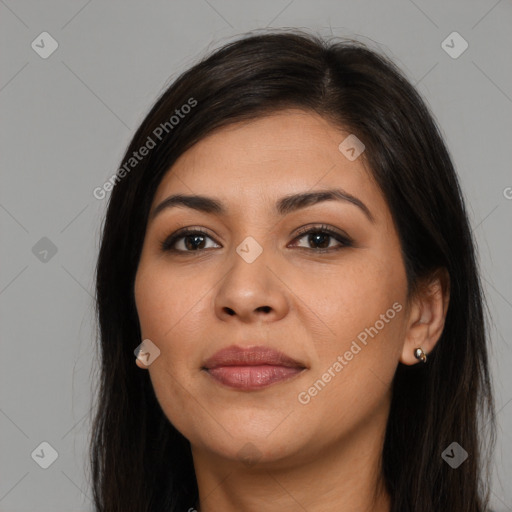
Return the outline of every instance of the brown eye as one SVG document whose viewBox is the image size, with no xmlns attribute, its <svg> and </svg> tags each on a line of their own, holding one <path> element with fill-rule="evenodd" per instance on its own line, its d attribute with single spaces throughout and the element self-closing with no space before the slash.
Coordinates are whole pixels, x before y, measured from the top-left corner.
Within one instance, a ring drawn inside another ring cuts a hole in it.
<svg viewBox="0 0 512 512">
<path fill-rule="evenodd" d="M 312 250 L 316 252 L 325 252 L 333 250 L 338 250 L 344 247 L 349 247 L 353 245 L 352 240 L 346 236 L 326 226 L 308 228 L 300 233 L 294 240 L 299 240 L 305 238 L 306 242 L 304 246 L 297 245 L 296 246 Z"/>
<path fill-rule="evenodd" d="M 195 252 L 210 248 L 206 246 L 208 240 L 214 240 L 204 232 L 199 230 L 182 230 L 173 234 L 169 237 L 161 244 L 161 248 L 163 251 L 184 252 Z"/>
</svg>

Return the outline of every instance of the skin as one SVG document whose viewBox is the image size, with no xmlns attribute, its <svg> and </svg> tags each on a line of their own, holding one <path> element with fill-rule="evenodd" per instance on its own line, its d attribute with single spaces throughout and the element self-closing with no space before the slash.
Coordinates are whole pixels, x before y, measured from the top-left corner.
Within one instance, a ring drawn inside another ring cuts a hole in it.
<svg viewBox="0 0 512 512">
<path fill-rule="evenodd" d="M 157 398 L 170 422 L 190 441 L 200 494 L 200 504 L 190 504 L 202 512 L 251 510 L 280 511 L 390 511 L 390 497 L 383 486 L 380 464 L 393 378 L 398 364 L 421 364 L 414 356 L 414 349 L 421 346 L 427 354 L 433 349 L 442 332 L 448 304 L 448 284 L 443 274 L 422 285 L 421 292 L 408 302 L 406 276 L 395 225 L 380 188 L 373 181 L 362 156 L 351 162 L 337 147 L 349 134 L 315 113 L 292 109 L 247 122 L 235 124 L 207 136 L 181 156 L 162 180 L 155 195 L 151 211 L 171 194 L 198 194 L 217 198 L 228 210 L 223 216 L 183 207 L 166 208 L 149 221 L 135 283 L 135 297 L 143 339 L 151 339 L 161 353 L 148 367 L 136 359 L 138 367 L 148 370 Z M 201 369 L 205 360 L 223 347 L 232 346 L 268 345 L 303 363 L 306 369 L 292 379 L 255 391 L 242 391 L 222 386 Z M 282 196 L 339 187 L 361 200 L 375 218 L 372 223 L 360 208 L 348 202 L 325 201 L 279 216 L 273 206 Z M 403 307 L 360 350 L 306 405 L 298 400 L 349 349 L 358 335 L 385 315 L 395 302 Z M 345 232 L 354 242 L 349 248 L 332 237 L 326 239 L 331 252 L 320 252 L 321 245 L 305 233 L 298 238 L 298 227 L 323 225 Z M 163 252 L 159 244 L 181 227 L 200 228 L 208 233 L 197 250 L 189 238 L 176 240 L 175 247 L 183 252 Z M 247 236 L 253 237 L 264 251 L 250 264 L 235 251 Z"/>
</svg>

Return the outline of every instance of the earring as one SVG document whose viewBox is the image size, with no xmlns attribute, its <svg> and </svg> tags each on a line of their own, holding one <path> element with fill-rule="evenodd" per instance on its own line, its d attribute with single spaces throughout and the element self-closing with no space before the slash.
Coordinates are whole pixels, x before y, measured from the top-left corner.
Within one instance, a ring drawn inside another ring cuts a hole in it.
<svg viewBox="0 0 512 512">
<path fill-rule="evenodd" d="M 414 352 L 415 357 L 419 360 L 420 360 L 424 363 L 428 362 L 427 361 L 427 355 L 423 350 L 422 348 L 416 348 Z"/>
</svg>

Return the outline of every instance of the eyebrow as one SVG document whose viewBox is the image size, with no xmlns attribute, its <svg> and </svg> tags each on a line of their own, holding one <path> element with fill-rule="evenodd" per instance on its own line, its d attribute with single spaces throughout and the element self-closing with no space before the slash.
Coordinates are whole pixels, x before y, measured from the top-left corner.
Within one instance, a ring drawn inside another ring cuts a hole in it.
<svg viewBox="0 0 512 512">
<path fill-rule="evenodd" d="M 276 203 L 276 210 L 277 214 L 283 216 L 292 212 L 326 201 L 338 201 L 347 202 L 356 206 L 363 212 L 370 222 L 375 223 L 375 219 L 369 209 L 361 200 L 341 189 L 337 188 L 289 195 L 282 198 Z M 160 213 L 164 210 L 175 207 L 184 207 L 210 214 L 214 214 L 222 216 L 227 215 L 227 210 L 219 200 L 210 197 L 199 195 L 192 195 L 176 194 L 168 197 L 155 207 L 150 216 L 151 221 Z"/>
</svg>

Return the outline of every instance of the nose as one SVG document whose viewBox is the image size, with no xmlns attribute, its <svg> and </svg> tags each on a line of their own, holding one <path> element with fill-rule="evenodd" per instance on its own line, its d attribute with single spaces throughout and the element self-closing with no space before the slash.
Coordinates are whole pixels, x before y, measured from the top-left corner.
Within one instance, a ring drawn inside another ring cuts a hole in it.
<svg viewBox="0 0 512 512">
<path fill-rule="evenodd" d="M 289 297 L 287 293 L 288 289 L 284 282 L 278 276 L 279 272 L 277 268 L 263 252 L 254 262 L 249 263 L 235 253 L 231 267 L 223 279 L 215 297 L 215 313 L 222 321 L 239 321 L 244 323 L 257 322 L 269 322 L 278 320 L 285 316 L 289 308 Z"/>
</svg>

